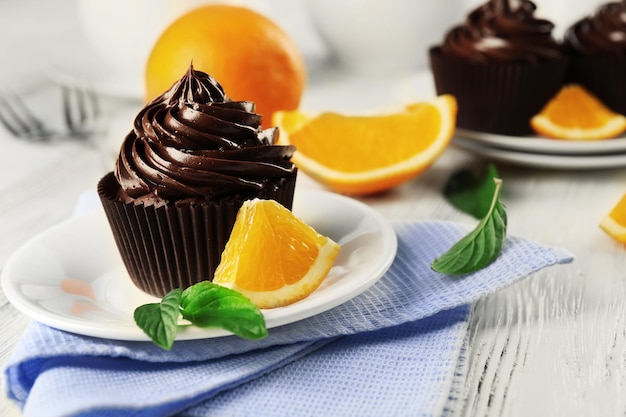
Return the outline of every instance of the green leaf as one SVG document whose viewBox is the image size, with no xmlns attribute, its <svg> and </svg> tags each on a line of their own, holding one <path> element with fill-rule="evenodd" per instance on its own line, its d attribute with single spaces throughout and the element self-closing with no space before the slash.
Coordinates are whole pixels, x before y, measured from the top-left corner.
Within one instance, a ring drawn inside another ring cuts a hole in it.
<svg viewBox="0 0 626 417">
<path fill-rule="evenodd" d="M 134 314 L 134 318 L 136 323 L 152 340 L 157 345 L 169 351 L 173 345 L 178 329 L 178 319 L 180 315 L 180 303 L 182 292 L 180 289 L 174 289 L 164 296 L 160 303 L 145 304 L 135 309 Z"/>
<path fill-rule="evenodd" d="M 183 292 L 181 302 L 183 318 L 200 327 L 219 327 L 227 330 L 241 337 L 249 339 L 259 339 L 268 336 L 264 318 L 257 306 L 241 293 L 213 283 L 208 281 L 203 281 L 188 288 Z"/>
<path fill-rule="evenodd" d="M 464 274 L 477 271 L 489 265 L 499 256 L 506 237 L 507 215 L 504 207 L 499 201 L 502 184 L 502 179 L 494 178 L 495 187 L 490 206 L 486 214 L 474 230 L 460 240 L 444 254 L 432 262 L 431 268 L 438 272 L 451 275 Z"/>
<path fill-rule="evenodd" d="M 489 164 L 477 173 L 476 170 L 464 169 L 453 174 L 447 181 L 443 192 L 446 199 L 454 206 L 458 209 L 478 219 L 485 217 L 490 208 L 495 189 L 495 184 L 494 179 L 500 177 L 494 164 Z"/>
</svg>

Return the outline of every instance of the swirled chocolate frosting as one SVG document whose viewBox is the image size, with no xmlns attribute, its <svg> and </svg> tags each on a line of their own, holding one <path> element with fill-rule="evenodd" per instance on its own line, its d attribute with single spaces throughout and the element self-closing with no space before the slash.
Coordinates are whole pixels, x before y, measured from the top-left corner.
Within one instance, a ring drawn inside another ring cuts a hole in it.
<svg viewBox="0 0 626 417">
<path fill-rule="evenodd" d="M 446 36 L 441 47 L 443 54 L 475 62 L 511 61 L 535 63 L 541 61 L 558 59 L 562 57 L 560 46 L 552 36 L 553 24 L 547 20 L 535 18 L 534 14 L 536 7 L 533 2 L 526 0 L 491 0 L 472 11 L 468 16 L 463 24 L 453 28 Z"/>
<path fill-rule="evenodd" d="M 592 15 L 588 16 L 577 22 L 568 29 L 565 34 L 564 43 L 567 50 L 584 55 L 591 54 L 605 54 L 622 55 L 626 50 L 626 1 L 607 3 L 598 7 Z"/>
<path fill-rule="evenodd" d="M 276 128 L 261 130 L 261 116 L 255 113 L 254 103 L 230 100 L 216 80 L 206 73 L 194 70 L 191 65 L 186 74 L 166 92 L 152 101 L 136 115 L 133 129 L 123 142 L 116 165 L 115 176 L 121 187 L 121 199 L 159 202 L 186 199 L 217 201 L 225 196 L 236 195 L 241 197 L 262 195 L 267 187 L 273 187 L 278 180 L 294 173 L 296 167 L 289 161 L 295 149 L 291 146 L 275 146 L 278 133 Z"/>
</svg>

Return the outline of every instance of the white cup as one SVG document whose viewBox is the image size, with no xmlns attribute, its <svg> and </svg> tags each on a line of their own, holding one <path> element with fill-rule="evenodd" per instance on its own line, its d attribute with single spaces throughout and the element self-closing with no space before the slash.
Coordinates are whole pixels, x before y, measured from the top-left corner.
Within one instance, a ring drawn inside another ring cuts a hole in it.
<svg viewBox="0 0 626 417">
<path fill-rule="evenodd" d="M 108 68 L 120 75 L 132 79 L 141 79 L 150 52 L 159 35 L 172 21 L 190 9 L 199 5 L 206 0 L 77 0 L 80 19 L 87 38 L 94 47 L 94 51 Z"/>
<path fill-rule="evenodd" d="M 308 0 L 307 4 L 312 20 L 339 63 L 351 71 L 362 73 L 376 73 L 407 72 L 425 69 L 427 64 L 428 48 L 432 45 L 440 42 L 445 34 L 453 25 L 461 22 L 466 11 L 466 0 L 439 0 L 435 1 L 415 0 Z"/>
<path fill-rule="evenodd" d="M 192 9 L 208 3 L 224 3 L 249 7 L 263 13 L 269 11 L 269 0 L 77 0 L 78 4 L 79 17 L 87 38 L 93 46 L 96 53 L 104 64 L 119 77 L 136 80 L 142 80 L 146 63 L 153 46 L 163 31 L 176 19 Z"/>
</svg>

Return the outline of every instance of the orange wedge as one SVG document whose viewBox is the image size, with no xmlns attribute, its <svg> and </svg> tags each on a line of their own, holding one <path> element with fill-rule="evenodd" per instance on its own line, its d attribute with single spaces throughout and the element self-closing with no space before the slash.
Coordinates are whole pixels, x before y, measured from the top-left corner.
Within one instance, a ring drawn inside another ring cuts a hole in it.
<svg viewBox="0 0 626 417">
<path fill-rule="evenodd" d="M 327 112 L 313 117 L 297 111 L 275 113 L 272 123 L 280 129 L 279 144 L 294 144 L 297 149 L 292 160 L 301 170 L 333 191 L 355 195 L 366 195 L 390 189 L 414 177 L 429 167 L 447 147 L 454 133 L 457 108 L 455 97 L 444 95 L 429 101 L 412 104 L 401 111 L 392 114 L 372 116 L 351 116 Z"/>
<path fill-rule="evenodd" d="M 626 117 L 612 111 L 593 95 L 581 86 L 576 84 L 572 84 L 563 87 L 551 101 L 537 115 L 532 118 L 530 123 L 533 129 L 541 136 L 557 139 L 582 140 L 596 140 L 613 138 L 626 131 Z"/>
<path fill-rule="evenodd" d="M 339 245 L 330 239 L 318 233 L 287 209 L 275 201 L 255 199 L 245 202 L 239 211 L 232 231 L 213 279 L 214 283 L 233 289 L 245 295 L 260 308 L 267 309 L 288 305 L 307 297 L 320 285 L 329 272 L 339 252 Z"/>
<path fill-rule="evenodd" d="M 609 213 L 600 221 L 600 228 L 619 242 L 626 243 L 626 194 L 624 194 L 621 199 Z"/>
</svg>

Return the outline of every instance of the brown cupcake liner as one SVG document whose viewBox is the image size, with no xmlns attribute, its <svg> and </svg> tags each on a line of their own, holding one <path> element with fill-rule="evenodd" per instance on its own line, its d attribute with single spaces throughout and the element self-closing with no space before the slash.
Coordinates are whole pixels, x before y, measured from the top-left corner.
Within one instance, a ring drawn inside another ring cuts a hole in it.
<svg viewBox="0 0 626 417">
<path fill-rule="evenodd" d="M 532 134 L 530 119 L 541 110 L 560 88 L 566 75 L 567 59 L 534 64 L 522 63 L 472 63 L 443 55 L 439 47 L 430 48 L 429 54 L 437 95 L 450 94 L 456 97 L 458 105 L 457 126 L 466 129 L 499 134 L 521 136 Z"/>
<path fill-rule="evenodd" d="M 118 200 L 117 195 L 119 186 L 112 172 L 101 179 L 98 185 L 98 192 L 119 251 L 131 279 L 138 288 L 149 294 L 160 297 L 177 287 L 183 289 L 203 280 L 212 280 L 214 272 L 220 261 L 222 252 L 229 238 L 239 209 L 245 200 L 237 197 L 214 203 L 209 202 L 195 203 L 182 202 L 160 206 L 129 203 Z M 266 195 L 258 198 L 273 199 L 291 209 L 295 187 L 295 174 L 293 178 L 283 179 Z"/>
<path fill-rule="evenodd" d="M 608 107 L 614 111 L 621 114 L 626 114 L 626 56 L 622 55 L 574 55 L 570 57 L 570 63 L 566 79 L 567 83 L 575 83 L 583 86 L 596 96 Z"/>
</svg>

